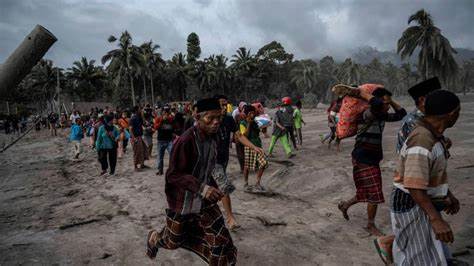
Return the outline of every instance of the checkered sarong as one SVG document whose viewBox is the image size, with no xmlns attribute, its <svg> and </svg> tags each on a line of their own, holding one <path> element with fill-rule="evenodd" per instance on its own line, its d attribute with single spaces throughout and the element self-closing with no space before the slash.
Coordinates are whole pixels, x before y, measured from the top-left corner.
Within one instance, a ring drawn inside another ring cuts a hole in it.
<svg viewBox="0 0 474 266">
<path fill-rule="evenodd" d="M 354 159 L 352 160 L 353 166 L 353 177 L 355 184 L 357 190 L 356 195 L 358 202 L 367 202 L 376 204 L 384 202 L 384 198 L 383 194 L 382 185 L 381 171 L 379 166 L 369 165 L 358 162 Z"/>
<path fill-rule="evenodd" d="M 237 250 L 233 243 L 231 236 L 228 230 L 225 226 L 224 220 L 221 212 L 217 204 L 214 204 L 201 210 L 200 214 L 181 215 L 168 209 L 167 211 L 166 226 L 162 229 L 161 238 L 158 242 L 159 248 L 172 249 L 183 248 L 193 252 L 199 256 L 207 263 L 212 266 L 229 265 L 235 265 L 237 256 Z"/>
<path fill-rule="evenodd" d="M 267 167 L 268 166 L 268 162 L 265 155 L 258 153 L 252 149 L 248 147 L 244 147 L 245 160 L 244 161 L 244 167 L 245 167 L 251 170 L 263 169 Z"/>
</svg>

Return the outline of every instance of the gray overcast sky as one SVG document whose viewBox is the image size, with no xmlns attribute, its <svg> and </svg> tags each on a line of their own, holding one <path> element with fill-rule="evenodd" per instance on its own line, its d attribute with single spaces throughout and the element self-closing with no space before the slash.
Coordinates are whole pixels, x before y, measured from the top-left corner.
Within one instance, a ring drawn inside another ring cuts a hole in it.
<svg viewBox="0 0 474 266">
<path fill-rule="evenodd" d="M 160 52 L 167 58 L 179 51 L 186 52 L 186 36 L 193 31 L 200 35 L 202 56 L 220 52 L 230 57 L 238 47 L 244 46 L 250 48 L 255 52 L 263 45 L 273 40 L 281 42 L 288 51 L 295 54 L 296 58 L 317 58 L 328 55 L 340 57 L 349 55 L 356 48 L 362 46 L 373 46 L 380 50 L 394 50 L 396 42 L 407 25 L 409 15 L 424 7 L 433 17 L 436 24 L 454 47 L 474 48 L 474 0 L 435 0 L 431 1 L 413 0 L 339 0 L 317 1 L 294 0 L 113 0 L 0 0 L 0 62 L 4 61 L 36 24 L 41 24 L 56 35 L 58 41 L 45 56 L 63 67 L 67 67 L 82 56 L 100 61 L 100 57 L 115 46 L 106 42 L 111 33 L 116 36 L 126 29 L 131 33 L 136 45 L 151 39 L 161 46 Z"/>
</svg>

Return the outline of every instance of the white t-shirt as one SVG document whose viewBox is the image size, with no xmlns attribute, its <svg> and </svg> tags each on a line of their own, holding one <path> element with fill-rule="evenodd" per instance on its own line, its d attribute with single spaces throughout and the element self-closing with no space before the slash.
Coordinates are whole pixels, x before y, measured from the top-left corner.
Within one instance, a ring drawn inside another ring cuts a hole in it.
<svg viewBox="0 0 474 266">
<path fill-rule="evenodd" d="M 75 124 L 76 119 L 81 117 L 80 116 L 79 114 L 73 115 L 75 114 L 71 114 L 70 119 L 73 124 Z"/>
</svg>

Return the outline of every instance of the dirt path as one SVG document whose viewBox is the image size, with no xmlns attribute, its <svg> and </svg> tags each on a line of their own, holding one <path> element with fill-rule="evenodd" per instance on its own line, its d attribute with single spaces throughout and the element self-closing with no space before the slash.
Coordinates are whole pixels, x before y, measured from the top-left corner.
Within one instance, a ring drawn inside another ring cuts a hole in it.
<svg viewBox="0 0 474 266">
<path fill-rule="evenodd" d="M 154 168 L 138 173 L 133 172 L 131 154 L 119 160 L 116 177 L 100 177 L 95 153 L 86 147 L 79 162 L 71 161 L 70 147 L 64 137 L 50 138 L 46 132 L 34 132 L 0 156 L 0 255 L 0 265 L 22 264 L 49 265 L 53 264 L 130 265 L 204 265 L 197 256 L 181 250 L 174 251 L 160 250 L 157 261 L 151 262 L 144 255 L 145 235 L 150 228 L 162 228 L 166 204 L 164 192 L 164 178 L 155 175 Z M 232 194 L 234 209 L 243 228 L 232 235 L 239 250 L 239 265 L 349 265 L 381 265 L 372 245 L 372 239 L 363 228 L 365 220 L 365 206 L 359 204 L 350 210 L 351 221 L 343 220 L 336 206 L 338 201 L 352 196 L 354 192 L 350 154 L 353 142 L 349 140 L 343 142 L 343 151 L 339 154 L 320 144 L 318 135 L 327 131 L 325 116 L 322 109 L 304 111 L 304 117 L 308 124 L 303 131 L 305 144 L 290 166 L 279 163 L 271 163 L 263 178 L 263 184 L 274 192 L 269 195 L 258 195 L 245 193 L 235 157 L 231 157 L 231 162 L 228 171 L 238 189 Z M 462 204 L 460 215 L 448 218 L 456 233 L 456 242 L 450 247 L 456 252 L 468 250 L 470 254 L 458 258 L 474 264 L 474 175 L 474 137 L 474 104 L 472 100 L 463 104 L 462 115 L 457 127 L 446 132 L 454 144 L 449 169 L 450 181 Z M 384 141 L 387 147 L 382 165 L 385 196 L 387 200 L 391 189 L 391 179 L 395 165 L 394 149 L 396 124 L 387 125 Z M 380 209 L 377 221 L 384 232 L 390 233 L 389 211 L 385 203 Z M 275 160 L 284 160 L 282 148 L 277 143 Z M 149 166 L 155 166 L 156 161 L 149 161 Z M 264 139 L 267 148 L 269 140 Z"/>
</svg>

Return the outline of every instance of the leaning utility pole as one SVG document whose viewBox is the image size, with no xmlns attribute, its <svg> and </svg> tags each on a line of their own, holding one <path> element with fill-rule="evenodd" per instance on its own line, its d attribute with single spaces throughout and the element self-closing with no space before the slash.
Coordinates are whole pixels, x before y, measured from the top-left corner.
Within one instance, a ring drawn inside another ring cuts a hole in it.
<svg viewBox="0 0 474 266">
<path fill-rule="evenodd" d="M 6 60 L 3 64 L 0 65 L 0 95 L 5 95 L 7 91 L 16 89 L 16 87 L 46 53 L 49 49 L 58 39 L 53 34 L 43 27 L 37 24 L 36 27 L 28 34 L 20 45 L 16 49 Z"/>
</svg>

